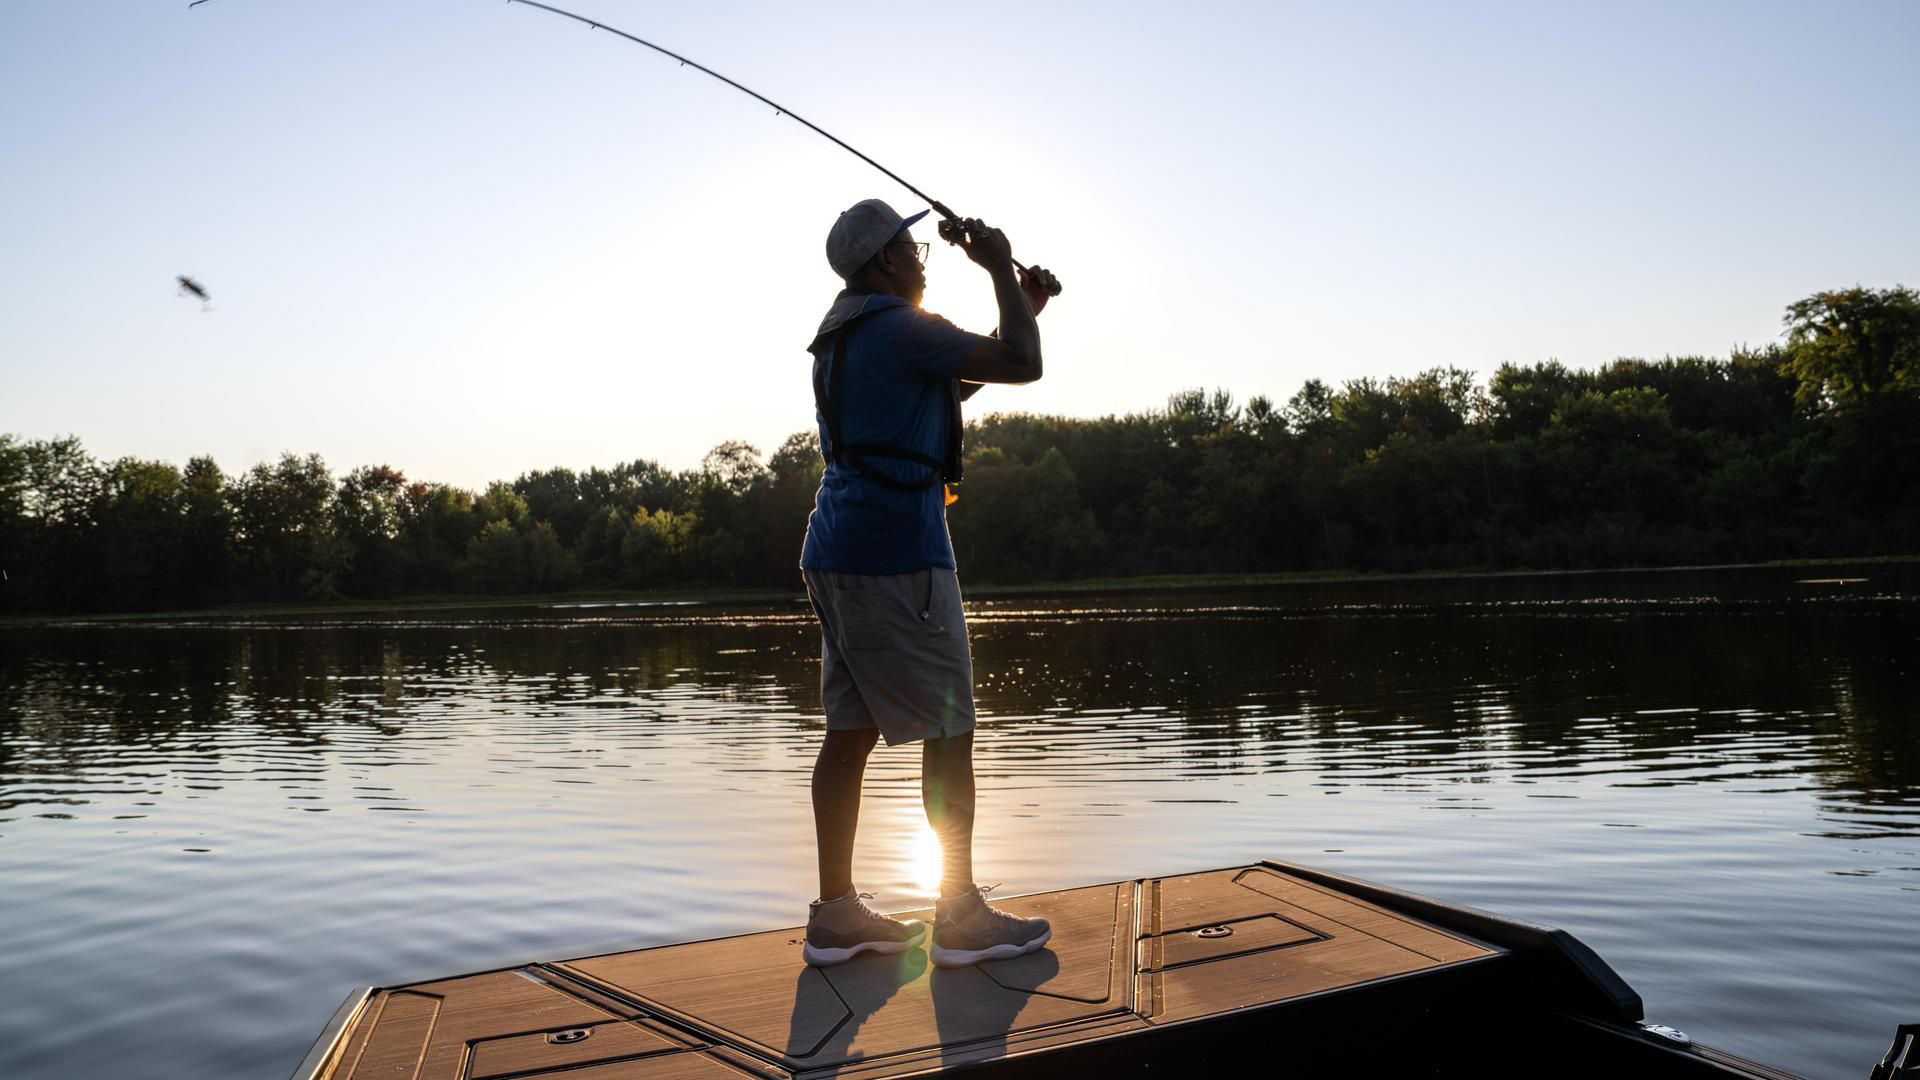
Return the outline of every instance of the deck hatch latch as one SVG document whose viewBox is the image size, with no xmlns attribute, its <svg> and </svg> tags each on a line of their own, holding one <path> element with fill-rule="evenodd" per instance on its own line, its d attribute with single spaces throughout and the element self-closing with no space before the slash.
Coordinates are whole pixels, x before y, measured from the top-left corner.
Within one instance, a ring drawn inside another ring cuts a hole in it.
<svg viewBox="0 0 1920 1080">
<path fill-rule="evenodd" d="M 1229 937 L 1233 932 L 1233 928 L 1228 925 L 1215 925 L 1198 928 L 1194 932 L 1195 936 L 1204 939 L 1213 939 Z"/>
<path fill-rule="evenodd" d="M 576 1028 L 556 1032 L 552 1032 L 547 1035 L 547 1043 L 555 1045 L 561 1045 L 582 1042 L 592 1034 L 593 1028 Z"/>
</svg>

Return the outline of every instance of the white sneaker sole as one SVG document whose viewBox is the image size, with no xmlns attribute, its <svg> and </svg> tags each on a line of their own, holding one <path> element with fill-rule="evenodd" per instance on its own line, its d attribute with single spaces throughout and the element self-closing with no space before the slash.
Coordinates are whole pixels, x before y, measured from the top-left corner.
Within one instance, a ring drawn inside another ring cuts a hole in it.
<svg viewBox="0 0 1920 1080">
<path fill-rule="evenodd" d="M 935 943 L 929 951 L 933 965 L 948 968 L 971 966 L 987 960 L 1009 959 L 1036 951 L 1046 945 L 1051 937 L 1051 927 L 1023 945 L 1010 943 L 995 945 L 983 950 L 966 950 L 944 949 Z"/>
<path fill-rule="evenodd" d="M 898 954 L 919 946 L 927 937 L 927 926 L 923 923 L 918 923 L 912 936 L 901 941 L 873 941 L 861 942 L 847 948 L 818 948 L 808 942 L 803 945 L 803 958 L 808 965 L 817 967 L 832 966 L 846 962 L 865 951 L 885 955 Z"/>
</svg>

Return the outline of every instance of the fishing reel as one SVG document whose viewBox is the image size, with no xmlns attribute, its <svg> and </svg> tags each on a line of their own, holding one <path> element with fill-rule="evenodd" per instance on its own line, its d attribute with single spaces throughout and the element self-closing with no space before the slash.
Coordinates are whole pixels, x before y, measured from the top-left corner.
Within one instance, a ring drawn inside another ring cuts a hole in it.
<svg viewBox="0 0 1920 1080">
<path fill-rule="evenodd" d="M 951 244 L 972 244 L 973 237 L 965 222 L 955 217 L 944 217 L 937 223 L 936 230 L 940 238 Z"/>
</svg>

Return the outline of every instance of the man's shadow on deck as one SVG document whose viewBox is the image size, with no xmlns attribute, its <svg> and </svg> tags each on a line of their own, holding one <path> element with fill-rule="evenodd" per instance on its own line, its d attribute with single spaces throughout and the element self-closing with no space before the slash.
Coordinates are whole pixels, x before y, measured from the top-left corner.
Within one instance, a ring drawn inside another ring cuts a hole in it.
<svg viewBox="0 0 1920 1080">
<path fill-rule="evenodd" d="M 1014 987 L 1008 983 L 1032 987 L 1043 986 L 1060 972 L 1060 958 L 1050 949 L 1043 949 L 1011 960 L 993 961 L 966 968 L 931 968 L 929 984 L 943 1068 L 1005 1056 L 1007 1039 L 1035 992 Z M 1018 979 L 1007 978 L 1017 971 Z"/>
<path fill-rule="evenodd" d="M 798 976 L 785 1053 L 803 1068 L 827 1068 L 880 1056 L 938 1047 L 942 1067 L 996 1058 L 1005 1054 L 1006 1041 L 1032 996 L 1031 991 L 1009 988 L 993 978 L 990 970 L 1017 963 L 1022 985 L 1041 986 L 1059 972 L 1059 958 L 1047 949 L 1010 961 L 990 962 L 986 971 L 979 967 L 944 969 L 932 966 L 923 948 L 892 956 L 868 956 L 828 969 L 804 969 Z M 886 1008 L 891 1012 L 857 1050 L 855 1041 L 868 1024 Z"/>
<path fill-rule="evenodd" d="M 892 956 L 869 955 L 829 968 L 804 968 L 798 975 L 785 1053 L 808 1069 L 867 1058 L 873 1051 L 852 1049 L 861 1028 L 903 989 L 921 983 L 930 965 L 924 949 L 912 949 Z"/>
</svg>

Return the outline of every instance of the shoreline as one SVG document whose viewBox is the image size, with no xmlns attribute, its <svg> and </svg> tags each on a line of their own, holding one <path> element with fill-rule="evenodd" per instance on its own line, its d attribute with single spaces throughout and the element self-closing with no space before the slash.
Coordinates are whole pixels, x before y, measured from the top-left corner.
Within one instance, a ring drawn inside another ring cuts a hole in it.
<svg viewBox="0 0 1920 1080">
<path fill-rule="evenodd" d="M 715 589 L 679 588 L 656 590 L 581 591 L 520 595 L 451 594 L 380 600 L 345 599 L 336 601 L 281 604 L 237 604 L 214 608 L 152 612 L 0 615 L 0 629 L 24 629 L 55 625 L 275 618 L 326 615 L 402 614 L 424 612 L 599 605 L 657 606 L 799 602 L 806 595 L 799 589 Z M 968 583 L 963 587 L 969 599 L 1048 595 L 1151 593 L 1229 589 L 1272 589 L 1312 585 L 1543 578 L 1572 578 L 1624 573 L 1645 574 L 1835 566 L 1920 564 L 1920 555 L 1780 560 L 1762 562 L 1566 570 L 1517 569 L 1513 570 L 1458 569 L 1381 573 L 1350 571 L 1303 571 L 1233 574 L 1188 574 L 1085 579 L 1014 584 Z"/>
</svg>

